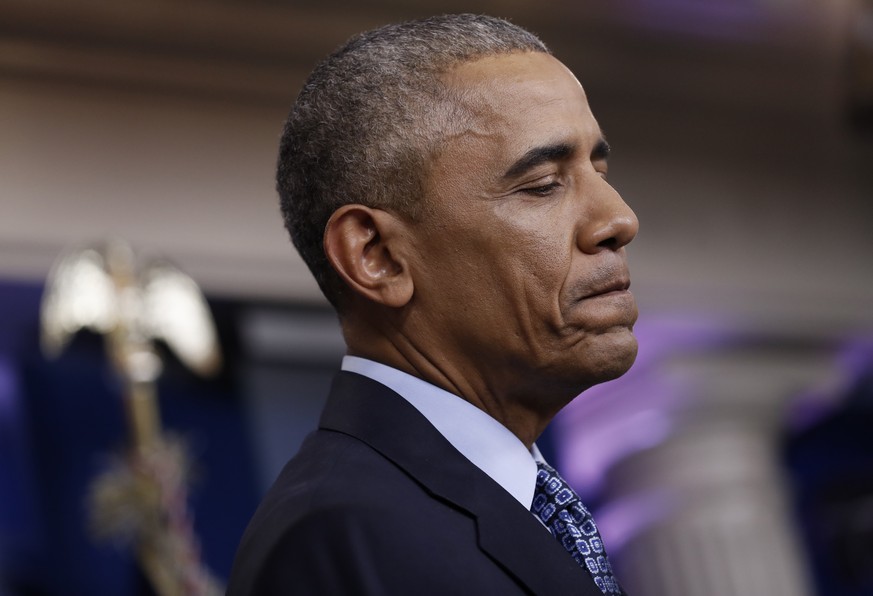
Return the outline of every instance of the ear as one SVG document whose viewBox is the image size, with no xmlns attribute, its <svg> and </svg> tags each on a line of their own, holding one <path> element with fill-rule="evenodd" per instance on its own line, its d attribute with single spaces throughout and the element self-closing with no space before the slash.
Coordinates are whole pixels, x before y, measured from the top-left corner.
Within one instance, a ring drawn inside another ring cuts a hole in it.
<svg viewBox="0 0 873 596">
<path fill-rule="evenodd" d="M 353 291 L 377 303 L 396 308 L 405 306 L 412 297 L 414 286 L 404 255 L 406 226 L 401 219 L 385 211 L 351 203 L 342 207 L 333 213 L 327 224 L 323 239 L 323 245 L 326 256 L 333 267 Z"/>
</svg>

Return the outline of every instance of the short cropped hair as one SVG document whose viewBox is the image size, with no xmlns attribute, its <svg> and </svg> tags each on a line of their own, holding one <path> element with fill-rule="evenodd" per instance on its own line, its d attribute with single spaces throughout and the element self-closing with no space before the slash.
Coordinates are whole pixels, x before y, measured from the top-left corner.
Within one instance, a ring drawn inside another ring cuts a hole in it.
<svg viewBox="0 0 873 596">
<path fill-rule="evenodd" d="M 285 125 L 278 156 L 277 185 L 284 222 L 293 242 L 327 299 L 337 308 L 345 285 L 330 265 L 323 250 L 323 233 L 331 214 L 343 205 L 355 203 L 386 210 L 415 220 L 421 213 L 429 162 L 453 118 L 451 100 L 440 76 L 456 65 L 492 55 L 520 52 L 550 52 L 534 34 L 499 18 L 460 13 L 389 25 L 355 36 L 320 63 L 308 77 L 293 106 Z"/>
</svg>

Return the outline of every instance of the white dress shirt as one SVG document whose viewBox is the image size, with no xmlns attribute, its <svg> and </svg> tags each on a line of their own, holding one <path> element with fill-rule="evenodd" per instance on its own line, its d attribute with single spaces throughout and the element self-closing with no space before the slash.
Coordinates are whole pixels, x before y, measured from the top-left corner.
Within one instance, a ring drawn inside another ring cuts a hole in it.
<svg viewBox="0 0 873 596">
<path fill-rule="evenodd" d="M 341 370 L 357 373 L 383 384 L 403 397 L 412 405 L 461 453 L 508 492 L 529 511 L 533 501 L 538 461 L 544 461 L 535 444 L 530 451 L 513 433 L 485 412 L 462 398 L 418 378 L 386 365 L 355 356 L 344 356 Z"/>
</svg>

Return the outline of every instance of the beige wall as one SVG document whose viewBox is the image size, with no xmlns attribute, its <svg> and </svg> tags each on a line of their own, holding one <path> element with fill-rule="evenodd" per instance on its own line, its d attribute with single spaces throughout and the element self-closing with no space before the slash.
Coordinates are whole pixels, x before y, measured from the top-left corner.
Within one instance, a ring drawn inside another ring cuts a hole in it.
<svg viewBox="0 0 873 596">
<path fill-rule="evenodd" d="M 223 294 L 250 296 L 313 297 L 316 290 L 298 261 L 281 224 L 273 190 L 274 148 L 285 110 L 281 105 L 246 105 L 200 97 L 113 90 L 50 81 L 6 80 L 0 87 L 0 175 L 4 217 L 0 218 L 0 275 L 40 278 L 61 248 L 114 235 L 128 239 L 144 252 L 164 254 L 175 260 L 209 290 Z"/>
</svg>

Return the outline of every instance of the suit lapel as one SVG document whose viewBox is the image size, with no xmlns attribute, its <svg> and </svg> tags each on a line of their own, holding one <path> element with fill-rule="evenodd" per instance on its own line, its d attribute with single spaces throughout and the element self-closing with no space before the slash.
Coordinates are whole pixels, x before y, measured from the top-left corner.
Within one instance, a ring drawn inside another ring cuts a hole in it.
<svg viewBox="0 0 873 596">
<path fill-rule="evenodd" d="M 536 519 L 506 491 L 461 454 L 406 400 L 381 384 L 354 373 L 341 372 L 334 381 L 331 394 L 321 420 L 321 428 L 342 432 L 362 440 L 398 466 L 433 495 L 467 512 L 476 519 L 479 532 L 479 546 L 484 552 L 536 594 L 578 594 L 584 596 L 602 596 L 590 577 Z"/>
</svg>

